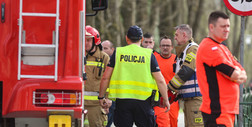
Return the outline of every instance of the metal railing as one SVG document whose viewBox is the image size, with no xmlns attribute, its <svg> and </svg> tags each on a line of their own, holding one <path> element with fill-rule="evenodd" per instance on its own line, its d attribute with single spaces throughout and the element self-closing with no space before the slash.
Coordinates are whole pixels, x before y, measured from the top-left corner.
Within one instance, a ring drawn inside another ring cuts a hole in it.
<svg viewBox="0 0 252 127">
<path fill-rule="evenodd" d="M 243 124 L 242 122 L 243 127 L 252 127 L 252 89 L 248 88 L 245 88 L 243 91 L 243 102 L 239 104 L 243 106 L 243 122 L 242 120 Z M 238 120 L 236 119 L 235 123 L 235 127 L 238 127 L 239 123 L 237 122 Z"/>
</svg>

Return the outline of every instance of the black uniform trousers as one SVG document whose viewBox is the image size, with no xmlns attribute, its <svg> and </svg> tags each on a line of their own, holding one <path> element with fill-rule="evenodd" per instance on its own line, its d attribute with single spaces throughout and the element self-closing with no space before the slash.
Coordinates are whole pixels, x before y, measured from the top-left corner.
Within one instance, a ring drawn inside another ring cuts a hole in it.
<svg viewBox="0 0 252 127">
<path fill-rule="evenodd" d="M 148 98 L 148 99 L 144 101 L 132 99 L 116 99 L 116 107 L 114 113 L 114 123 L 116 127 L 132 127 L 134 122 L 137 127 L 154 127 L 155 125 L 154 111 L 151 105 L 151 98 Z"/>
</svg>

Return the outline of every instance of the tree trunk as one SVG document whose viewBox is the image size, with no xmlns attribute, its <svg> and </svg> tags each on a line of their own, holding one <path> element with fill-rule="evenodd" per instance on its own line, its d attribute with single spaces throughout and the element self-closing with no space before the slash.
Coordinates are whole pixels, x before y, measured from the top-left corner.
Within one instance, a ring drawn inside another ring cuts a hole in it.
<svg viewBox="0 0 252 127">
<path fill-rule="evenodd" d="M 198 6 L 198 7 L 194 20 L 192 27 L 194 35 L 193 33 L 193 37 L 196 38 L 195 36 L 196 36 L 199 29 L 200 28 L 199 25 L 201 21 L 202 14 L 204 13 L 204 0 L 200 0 Z"/>
<path fill-rule="evenodd" d="M 137 0 L 136 3 L 137 7 L 136 14 L 136 25 L 137 25 L 142 28 L 142 29 L 145 34 L 145 31 L 147 31 L 149 22 L 149 16 L 148 9 L 149 11 L 148 2 L 147 0 Z"/>
<path fill-rule="evenodd" d="M 121 12 L 123 25 L 122 25 L 124 29 L 123 34 L 124 35 L 122 39 L 122 45 L 126 45 L 126 43 L 125 36 L 129 27 L 136 24 L 136 0 L 123 0 L 121 8 Z"/>
</svg>

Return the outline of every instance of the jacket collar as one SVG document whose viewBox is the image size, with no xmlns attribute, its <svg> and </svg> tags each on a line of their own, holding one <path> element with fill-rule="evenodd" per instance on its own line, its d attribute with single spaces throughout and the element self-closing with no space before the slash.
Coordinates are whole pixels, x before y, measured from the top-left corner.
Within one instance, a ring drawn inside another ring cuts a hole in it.
<svg viewBox="0 0 252 127">
<path fill-rule="evenodd" d="M 175 46 L 176 54 L 177 56 L 181 56 L 180 55 L 184 50 L 186 47 L 190 42 L 189 41 L 187 42 L 183 45 Z"/>
<path fill-rule="evenodd" d="M 96 46 L 96 51 L 92 53 L 89 53 L 88 55 L 96 57 L 100 57 L 101 50 L 100 50 L 98 46 Z M 87 52 L 86 51 L 86 53 L 87 53 Z"/>
</svg>

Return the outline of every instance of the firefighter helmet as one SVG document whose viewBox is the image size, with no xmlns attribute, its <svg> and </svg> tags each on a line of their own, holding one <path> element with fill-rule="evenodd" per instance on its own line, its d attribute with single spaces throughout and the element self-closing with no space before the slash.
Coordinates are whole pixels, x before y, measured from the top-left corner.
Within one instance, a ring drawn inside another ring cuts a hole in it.
<svg viewBox="0 0 252 127">
<path fill-rule="evenodd" d="M 87 38 L 91 38 L 94 37 L 94 36 L 86 31 L 85 34 L 85 35 Z"/>
<path fill-rule="evenodd" d="M 94 38 L 94 41 L 95 45 L 99 45 L 101 42 L 100 35 L 98 31 L 94 28 L 88 25 L 88 26 L 85 27 L 86 31 L 91 34 Z"/>
</svg>

